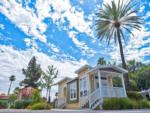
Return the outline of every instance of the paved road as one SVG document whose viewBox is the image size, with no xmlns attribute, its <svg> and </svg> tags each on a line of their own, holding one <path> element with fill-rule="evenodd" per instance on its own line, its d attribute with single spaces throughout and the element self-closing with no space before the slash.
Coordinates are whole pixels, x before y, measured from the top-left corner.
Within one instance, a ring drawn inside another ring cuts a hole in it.
<svg viewBox="0 0 150 113">
<path fill-rule="evenodd" d="M 37 110 L 37 111 L 23 110 L 0 110 L 0 113 L 150 113 L 150 109 L 148 110 L 149 109 L 145 110 L 123 110 L 121 111 L 117 110 L 119 111 L 113 110 L 115 111 L 112 110 L 108 111 L 100 110 L 96 111 L 88 110 L 55 110 L 45 111 L 41 111 Z"/>
</svg>

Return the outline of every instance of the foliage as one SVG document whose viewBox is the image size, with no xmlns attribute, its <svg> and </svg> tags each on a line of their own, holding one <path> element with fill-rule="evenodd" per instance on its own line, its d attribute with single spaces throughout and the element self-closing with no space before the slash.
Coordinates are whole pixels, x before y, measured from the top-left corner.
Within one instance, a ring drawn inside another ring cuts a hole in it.
<svg viewBox="0 0 150 113">
<path fill-rule="evenodd" d="M 105 99 L 103 105 L 103 109 L 110 110 L 110 109 L 112 110 L 116 110 L 119 109 L 117 110 L 122 109 L 137 109 L 150 108 L 150 104 L 146 101 L 144 100 L 140 100 L 136 101 L 131 99 L 125 98 L 113 98 L 109 99 Z"/>
<path fill-rule="evenodd" d="M 43 72 L 42 81 L 41 79 L 41 84 L 43 88 L 46 88 L 47 92 L 46 93 L 46 97 L 48 100 L 50 104 L 50 97 L 51 87 L 53 83 L 55 78 L 57 77 L 58 73 L 57 67 L 56 69 L 53 65 L 49 66 L 48 65 L 48 70 L 45 72 L 47 73 Z"/>
<path fill-rule="evenodd" d="M 15 79 L 15 75 L 11 75 L 9 78 L 10 84 L 8 91 L 8 96 L 10 94 L 11 86 L 13 81 L 15 81 L 16 77 Z"/>
<path fill-rule="evenodd" d="M 97 14 L 96 25 L 96 29 L 97 35 L 100 40 L 106 39 L 106 42 L 109 44 L 111 40 L 115 40 L 114 41 L 119 43 L 120 52 L 122 61 L 123 67 L 126 68 L 126 65 L 124 57 L 123 49 L 122 44 L 122 40 L 120 39 L 124 39 L 125 41 L 125 36 L 124 34 L 128 33 L 133 35 L 132 31 L 130 30 L 135 29 L 139 30 L 141 22 L 140 21 L 140 17 L 136 16 L 138 15 L 132 15 L 138 11 L 138 9 L 135 9 L 135 4 L 134 6 L 132 1 L 131 1 L 127 3 L 126 4 L 123 0 L 122 2 L 118 1 L 118 3 L 115 3 L 115 1 L 112 1 L 111 4 L 104 4 L 102 8 L 101 8 Z"/>
<path fill-rule="evenodd" d="M 122 86 L 122 82 L 120 77 L 114 77 L 112 78 L 113 86 L 116 87 L 121 87 Z"/>
<path fill-rule="evenodd" d="M 142 100 L 143 99 L 142 95 L 138 92 L 134 91 L 128 91 L 127 94 L 128 98 L 136 100 Z"/>
<path fill-rule="evenodd" d="M 33 103 L 41 102 L 42 99 L 39 91 L 40 90 L 34 89 L 33 93 L 32 98 Z"/>
<path fill-rule="evenodd" d="M 148 64 L 146 65 L 139 62 L 134 61 L 130 61 L 128 64 L 128 67 L 130 67 L 129 75 L 131 87 L 131 90 L 135 91 L 139 91 L 149 89 L 150 87 L 150 73 L 149 75 L 150 71 L 150 65 Z M 132 68 L 133 67 L 135 68 Z"/>
<path fill-rule="evenodd" d="M 17 109 L 25 109 L 28 105 L 32 103 L 32 100 L 18 100 L 17 102 L 16 100 L 14 107 Z"/>
<path fill-rule="evenodd" d="M 0 101 L 0 109 L 1 109 L 7 108 L 7 104 L 8 106 L 7 101 Z"/>
<path fill-rule="evenodd" d="M 11 94 L 9 97 L 9 101 L 10 103 L 14 103 L 15 101 L 16 99 L 17 101 L 17 94 Z"/>
<path fill-rule="evenodd" d="M 36 103 L 32 105 L 30 105 L 26 108 L 34 110 L 38 110 L 51 109 L 52 108 L 51 105 L 45 102 L 39 102 L 41 103 Z"/>
<path fill-rule="evenodd" d="M 14 94 L 18 94 L 19 92 L 19 87 L 16 87 L 14 90 Z"/>
<path fill-rule="evenodd" d="M 144 70 L 142 69 L 139 71 L 137 73 L 138 78 L 137 79 L 137 85 L 138 89 L 142 90 L 146 90 L 150 88 L 150 66 L 146 66 L 148 67 L 144 68 Z"/>
<path fill-rule="evenodd" d="M 25 76 L 25 79 L 19 84 L 25 86 L 26 87 L 30 87 L 37 88 L 38 86 L 38 80 L 40 79 L 42 72 L 42 71 L 39 64 L 36 63 L 36 59 L 34 55 L 34 58 L 33 56 L 29 63 L 27 69 L 23 69 L 22 71 Z"/>
<path fill-rule="evenodd" d="M 100 57 L 98 60 L 97 64 L 102 65 L 106 65 L 106 61 L 105 61 L 104 57 Z"/>
</svg>

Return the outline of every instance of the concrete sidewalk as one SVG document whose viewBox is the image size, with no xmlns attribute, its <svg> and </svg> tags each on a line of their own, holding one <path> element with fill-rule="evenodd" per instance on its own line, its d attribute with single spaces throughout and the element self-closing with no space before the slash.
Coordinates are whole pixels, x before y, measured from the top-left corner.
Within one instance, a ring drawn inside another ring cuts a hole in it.
<svg viewBox="0 0 150 113">
<path fill-rule="evenodd" d="M 63 109 L 59 109 L 45 110 L 28 110 L 20 109 L 22 110 L 8 109 L 2 109 L 1 108 L 0 113 L 150 113 L 150 109 L 146 109 L 142 110 L 144 109 L 140 110 L 99 110 L 95 111 L 87 109 L 83 110 L 77 110 Z"/>
</svg>

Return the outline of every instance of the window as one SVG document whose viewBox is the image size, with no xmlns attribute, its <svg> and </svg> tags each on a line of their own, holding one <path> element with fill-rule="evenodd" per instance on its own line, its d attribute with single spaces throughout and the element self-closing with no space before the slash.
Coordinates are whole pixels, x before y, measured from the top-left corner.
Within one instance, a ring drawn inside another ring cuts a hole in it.
<svg viewBox="0 0 150 113">
<path fill-rule="evenodd" d="M 77 98 L 77 82 L 74 82 L 70 84 L 70 100 L 76 100 Z"/>
<path fill-rule="evenodd" d="M 85 96 L 87 96 L 87 77 L 83 77 L 85 78 L 80 79 L 80 97 Z"/>
</svg>

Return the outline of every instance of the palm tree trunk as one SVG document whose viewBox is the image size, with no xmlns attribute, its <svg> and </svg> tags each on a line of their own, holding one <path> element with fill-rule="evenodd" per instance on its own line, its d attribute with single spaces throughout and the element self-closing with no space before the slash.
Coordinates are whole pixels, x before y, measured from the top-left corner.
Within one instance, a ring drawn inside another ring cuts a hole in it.
<svg viewBox="0 0 150 113">
<path fill-rule="evenodd" d="M 51 95 L 50 97 L 51 88 L 49 88 L 48 99 L 48 103 L 52 102 L 51 101 Z"/>
<path fill-rule="evenodd" d="M 127 68 L 124 56 L 123 48 L 120 34 L 120 30 L 121 29 L 117 28 L 117 34 L 119 46 L 120 52 L 122 63 L 123 68 L 126 69 L 127 69 Z M 130 87 L 128 74 L 126 74 L 124 75 L 126 88 L 128 91 Z"/>
<path fill-rule="evenodd" d="M 8 96 L 10 94 L 11 84 L 12 86 L 12 82 L 11 80 L 10 85 L 8 91 Z"/>
</svg>

